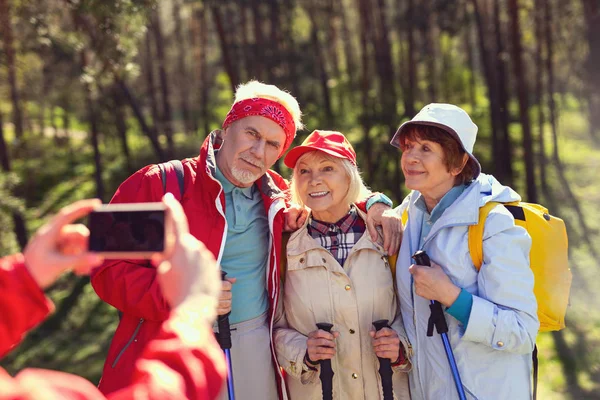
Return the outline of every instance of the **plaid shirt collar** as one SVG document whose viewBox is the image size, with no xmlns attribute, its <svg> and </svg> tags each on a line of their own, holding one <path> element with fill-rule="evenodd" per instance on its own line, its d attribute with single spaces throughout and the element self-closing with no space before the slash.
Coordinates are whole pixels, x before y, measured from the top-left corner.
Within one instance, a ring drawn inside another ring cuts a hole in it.
<svg viewBox="0 0 600 400">
<path fill-rule="evenodd" d="M 335 223 L 329 223 L 320 221 L 315 219 L 311 216 L 309 223 L 311 230 L 315 230 L 317 232 L 322 235 L 327 235 L 328 232 L 332 231 L 336 231 L 336 228 L 338 228 L 340 232 L 346 234 L 350 232 L 356 221 L 359 217 L 354 205 L 352 205 L 348 214 L 347 214 Z"/>
<path fill-rule="evenodd" d="M 366 230 L 365 222 L 360 216 L 354 206 L 351 206 L 349 213 L 338 221 L 332 224 L 316 220 L 311 217 L 307 228 L 310 236 L 325 249 L 330 252 L 340 265 L 343 266 L 352 249 Z"/>
</svg>

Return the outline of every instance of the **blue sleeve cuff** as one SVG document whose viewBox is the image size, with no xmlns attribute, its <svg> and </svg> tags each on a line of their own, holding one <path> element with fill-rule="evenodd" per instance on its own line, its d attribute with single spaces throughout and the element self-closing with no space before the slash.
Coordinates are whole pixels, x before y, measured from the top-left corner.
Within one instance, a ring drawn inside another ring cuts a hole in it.
<svg viewBox="0 0 600 400">
<path fill-rule="evenodd" d="M 450 307 L 446 309 L 446 312 L 455 318 L 466 328 L 468 324 L 471 312 L 473 301 L 473 296 L 468 292 L 464 289 L 462 289 L 459 295 L 455 301 Z"/>
<path fill-rule="evenodd" d="M 373 206 L 376 203 L 384 203 L 390 207 L 394 206 L 392 201 L 389 197 L 382 193 L 376 193 L 369 198 L 366 204 L 366 210 L 368 211 L 372 205 Z"/>
</svg>

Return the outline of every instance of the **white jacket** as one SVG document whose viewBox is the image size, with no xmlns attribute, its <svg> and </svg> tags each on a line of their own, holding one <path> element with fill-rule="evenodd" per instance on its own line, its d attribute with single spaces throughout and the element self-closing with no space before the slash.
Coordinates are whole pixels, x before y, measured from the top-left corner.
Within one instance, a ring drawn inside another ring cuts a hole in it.
<svg viewBox="0 0 600 400">
<path fill-rule="evenodd" d="M 422 246 L 432 260 L 441 266 L 453 282 L 473 295 L 473 303 L 467 329 L 449 314 L 444 313 L 449 327 L 449 336 L 467 398 L 483 400 L 496 399 L 530 399 L 531 356 L 539 327 L 536 301 L 533 291 L 534 276 L 529 266 L 530 236 L 522 227 L 515 226 L 513 217 L 501 204 L 491 211 L 485 223 L 483 247 L 484 262 L 479 273 L 475 270 L 468 248 L 468 226 L 478 223 L 479 207 L 490 201 L 506 202 L 520 200 L 519 195 L 509 188 L 501 185 L 493 176 L 481 174 L 442 215 L 433 225 Z M 413 262 L 411 255 L 418 250 L 420 230 L 423 212 L 414 205 L 419 193 L 411 192 L 396 210 L 400 214 L 408 207 L 408 218 L 397 263 L 396 276 L 402 315 L 409 340 L 413 347 L 413 369 L 409 376 L 412 399 L 456 400 L 457 393 L 440 335 L 434 330 L 434 337 L 426 337 L 428 319 L 430 315 L 429 301 L 416 294 L 408 268 Z"/>
</svg>

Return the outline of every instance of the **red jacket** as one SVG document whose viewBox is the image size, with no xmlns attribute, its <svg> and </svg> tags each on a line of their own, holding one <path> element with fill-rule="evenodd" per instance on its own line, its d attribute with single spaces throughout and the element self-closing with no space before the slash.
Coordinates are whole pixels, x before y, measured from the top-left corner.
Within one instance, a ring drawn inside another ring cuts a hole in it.
<svg viewBox="0 0 600 400">
<path fill-rule="evenodd" d="M 174 317 L 164 323 L 155 340 L 151 342 L 135 365 L 131 381 L 126 383 L 124 389 L 110 395 L 109 399 L 213 399 L 217 397 L 225 376 L 225 366 L 221 352 L 216 343 L 212 332 L 206 327 L 198 328 L 186 323 L 178 317 Z M 24 266 L 22 256 L 18 255 L 0 260 L 0 313 L 2 320 L 0 327 L 0 357 L 20 341 L 25 332 L 39 323 L 54 307 L 47 298 Z M 32 400 L 105 399 L 104 395 L 90 382 L 80 377 L 66 373 L 48 370 L 26 369 L 13 378 L 0 368 L 0 400 Z"/>
<path fill-rule="evenodd" d="M 134 365 L 146 344 L 157 335 L 161 322 L 169 315 L 169 308 L 162 296 L 156 278 L 156 271 L 146 261 L 136 260 L 106 262 L 92 273 L 91 282 L 99 297 L 123 313 L 110 347 L 99 387 L 105 395 L 121 388 L 130 380 Z M 182 160 L 185 173 L 184 193 L 181 203 L 188 219 L 191 234 L 204 243 L 219 262 L 223 253 L 226 236 L 225 199 L 221 184 L 214 177 L 216 161 L 213 143 L 217 137 L 214 131 L 204 142 L 198 158 Z M 279 271 L 276 267 L 280 256 L 283 225 L 283 211 L 286 206 L 284 190 L 288 188 L 286 181 L 274 172 L 269 171 L 256 182 L 262 194 L 271 234 L 270 241 L 270 260 L 266 278 L 270 307 L 270 326 L 272 331 L 274 315 L 279 297 Z M 121 203 L 160 201 L 164 193 L 159 168 L 154 164 L 137 171 L 121 185 L 110 202 Z M 278 367 L 272 346 L 273 360 L 277 367 L 279 387 L 283 388 L 283 378 Z"/>
</svg>

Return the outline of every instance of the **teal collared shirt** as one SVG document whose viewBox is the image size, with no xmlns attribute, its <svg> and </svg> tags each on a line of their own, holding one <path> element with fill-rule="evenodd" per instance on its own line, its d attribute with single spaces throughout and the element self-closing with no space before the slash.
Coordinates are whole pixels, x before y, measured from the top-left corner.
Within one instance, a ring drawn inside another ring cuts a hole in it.
<svg viewBox="0 0 600 400">
<path fill-rule="evenodd" d="M 268 310 L 268 302 L 265 279 L 269 253 L 269 228 L 263 200 L 259 190 L 255 185 L 245 188 L 237 187 L 228 180 L 216 166 L 215 177 L 222 185 L 225 197 L 225 215 L 227 222 L 227 236 L 221 262 L 221 268 L 228 276 L 237 280 L 232 286 L 232 309 L 229 317 L 230 323 L 234 324 L 256 318 Z"/>
<path fill-rule="evenodd" d="M 431 228 L 449 206 L 453 204 L 464 191 L 466 187 L 465 185 L 460 185 L 454 187 L 448 191 L 429 214 L 423 196 L 420 194 L 415 203 L 416 207 L 423 211 L 423 218 L 421 226 L 421 232 L 419 244 L 419 249 L 423 244 L 423 240 L 429 233 Z M 465 329 L 467 327 L 471 311 L 473 300 L 472 295 L 461 287 L 461 291 L 455 302 L 445 311 L 462 323 Z"/>
</svg>

